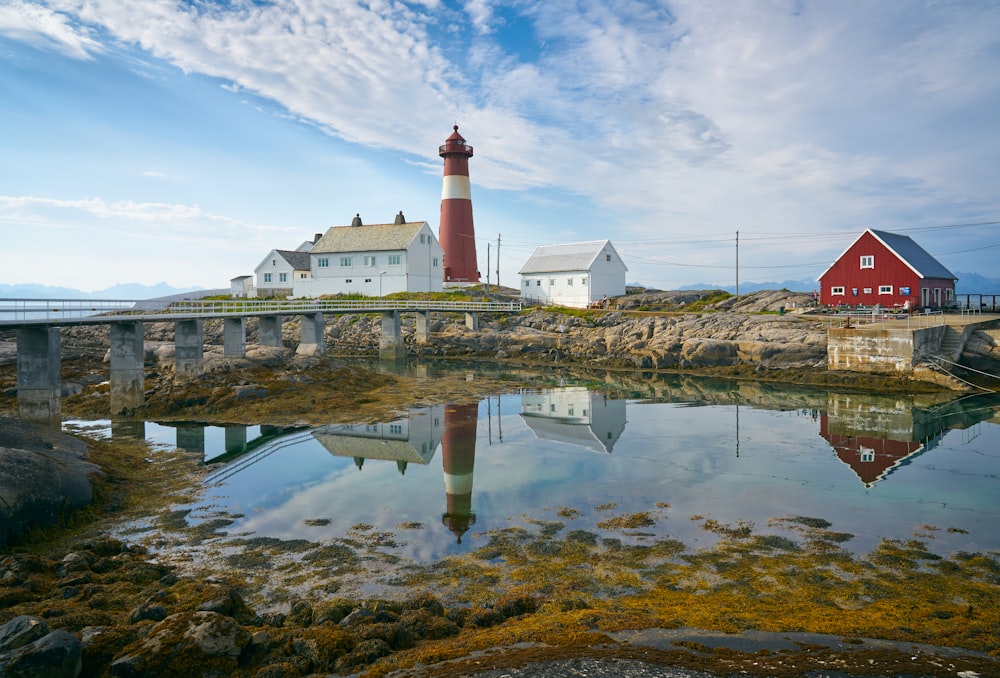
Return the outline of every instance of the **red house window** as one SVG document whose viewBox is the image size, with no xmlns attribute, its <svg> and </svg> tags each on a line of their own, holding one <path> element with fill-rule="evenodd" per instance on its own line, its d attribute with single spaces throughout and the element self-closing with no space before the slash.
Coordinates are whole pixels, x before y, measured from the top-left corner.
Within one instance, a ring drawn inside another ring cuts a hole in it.
<svg viewBox="0 0 1000 678">
<path fill-rule="evenodd" d="M 874 255 L 864 255 L 860 257 L 860 269 L 874 269 Z"/>
</svg>

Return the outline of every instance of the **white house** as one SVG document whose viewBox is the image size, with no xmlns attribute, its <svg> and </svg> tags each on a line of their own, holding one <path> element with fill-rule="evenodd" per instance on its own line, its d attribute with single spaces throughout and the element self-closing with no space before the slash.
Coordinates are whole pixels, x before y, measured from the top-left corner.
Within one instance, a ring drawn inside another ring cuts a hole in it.
<svg viewBox="0 0 1000 678">
<path fill-rule="evenodd" d="M 575 307 L 586 307 L 606 297 L 619 296 L 625 294 L 627 268 L 611 242 L 607 240 L 584 242 L 537 247 L 519 272 L 521 281 L 521 295 L 524 299 Z"/>
<path fill-rule="evenodd" d="M 297 250 L 275 250 L 271 251 L 254 270 L 256 282 L 256 297 L 287 297 L 293 295 L 294 282 L 311 278 L 309 253 Z"/>
<path fill-rule="evenodd" d="M 626 425 L 626 400 L 608 399 L 606 395 L 590 391 L 584 387 L 564 387 L 535 391 L 522 391 L 521 415 L 525 422 L 539 439 L 572 445 L 593 451 L 611 453 L 616 442 L 622 434 Z"/>
<path fill-rule="evenodd" d="M 309 251 L 311 278 L 293 281 L 294 288 L 293 295 L 297 297 L 315 297 L 338 294 L 360 294 L 366 296 L 382 296 L 396 292 L 426 292 L 443 291 L 443 250 L 426 221 L 407 222 L 400 211 L 394 223 L 365 225 L 357 215 L 351 226 L 330 227 Z"/>
</svg>

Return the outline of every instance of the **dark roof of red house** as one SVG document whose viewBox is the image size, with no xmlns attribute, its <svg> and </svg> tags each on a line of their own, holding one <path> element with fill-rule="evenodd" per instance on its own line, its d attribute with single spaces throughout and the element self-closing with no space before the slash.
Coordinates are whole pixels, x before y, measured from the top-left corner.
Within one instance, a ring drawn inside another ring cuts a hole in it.
<svg viewBox="0 0 1000 678">
<path fill-rule="evenodd" d="M 819 277 L 820 279 L 844 256 L 865 233 L 870 233 L 920 277 L 926 279 L 946 279 L 957 280 L 957 277 L 908 236 L 874 229 L 868 229 L 857 237 L 851 244 Z"/>
</svg>

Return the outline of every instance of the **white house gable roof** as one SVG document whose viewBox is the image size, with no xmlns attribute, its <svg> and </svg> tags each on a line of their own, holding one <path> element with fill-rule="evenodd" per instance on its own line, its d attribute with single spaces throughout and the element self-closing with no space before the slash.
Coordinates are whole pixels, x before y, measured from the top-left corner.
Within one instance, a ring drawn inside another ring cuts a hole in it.
<svg viewBox="0 0 1000 678">
<path fill-rule="evenodd" d="M 817 279 L 821 280 L 866 233 L 870 233 L 921 278 L 958 280 L 952 273 L 908 236 L 872 229 L 867 230 L 857 237 L 834 261 Z"/>
<path fill-rule="evenodd" d="M 620 261 L 617 252 L 608 240 L 593 241 L 537 247 L 519 271 L 519 274 L 529 274 L 571 271 L 588 271 L 598 256 L 608 248 L 615 254 L 616 259 Z"/>
<path fill-rule="evenodd" d="M 293 271 L 310 271 L 310 261 L 308 252 L 281 250 L 272 250 L 254 270 L 258 272 L 264 268 L 269 261 L 277 257 L 282 259 L 290 266 Z"/>
<path fill-rule="evenodd" d="M 310 254 L 324 254 L 375 251 L 392 251 L 405 250 L 427 222 L 422 221 L 399 224 L 381 224 L 331 227 L 316 243 L 310 251 Z"/>
</svg>

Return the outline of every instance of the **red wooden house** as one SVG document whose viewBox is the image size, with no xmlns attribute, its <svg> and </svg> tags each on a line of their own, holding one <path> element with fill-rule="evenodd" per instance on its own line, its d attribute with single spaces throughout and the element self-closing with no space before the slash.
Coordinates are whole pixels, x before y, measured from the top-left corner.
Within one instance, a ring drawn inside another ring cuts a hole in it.
<svg viewBox="0 0 1000 678">
<path fill-rule="evenodd" d="M 907 236 L 867 228 L 836 260 L 818 279 L 820 284 L 820 303 L 829 306 L 853 306 L 857 305 L 912 309 L 928 307 L 939 308 L 954 303 L 956 277 L 932 256 Z"/>
</svg>

